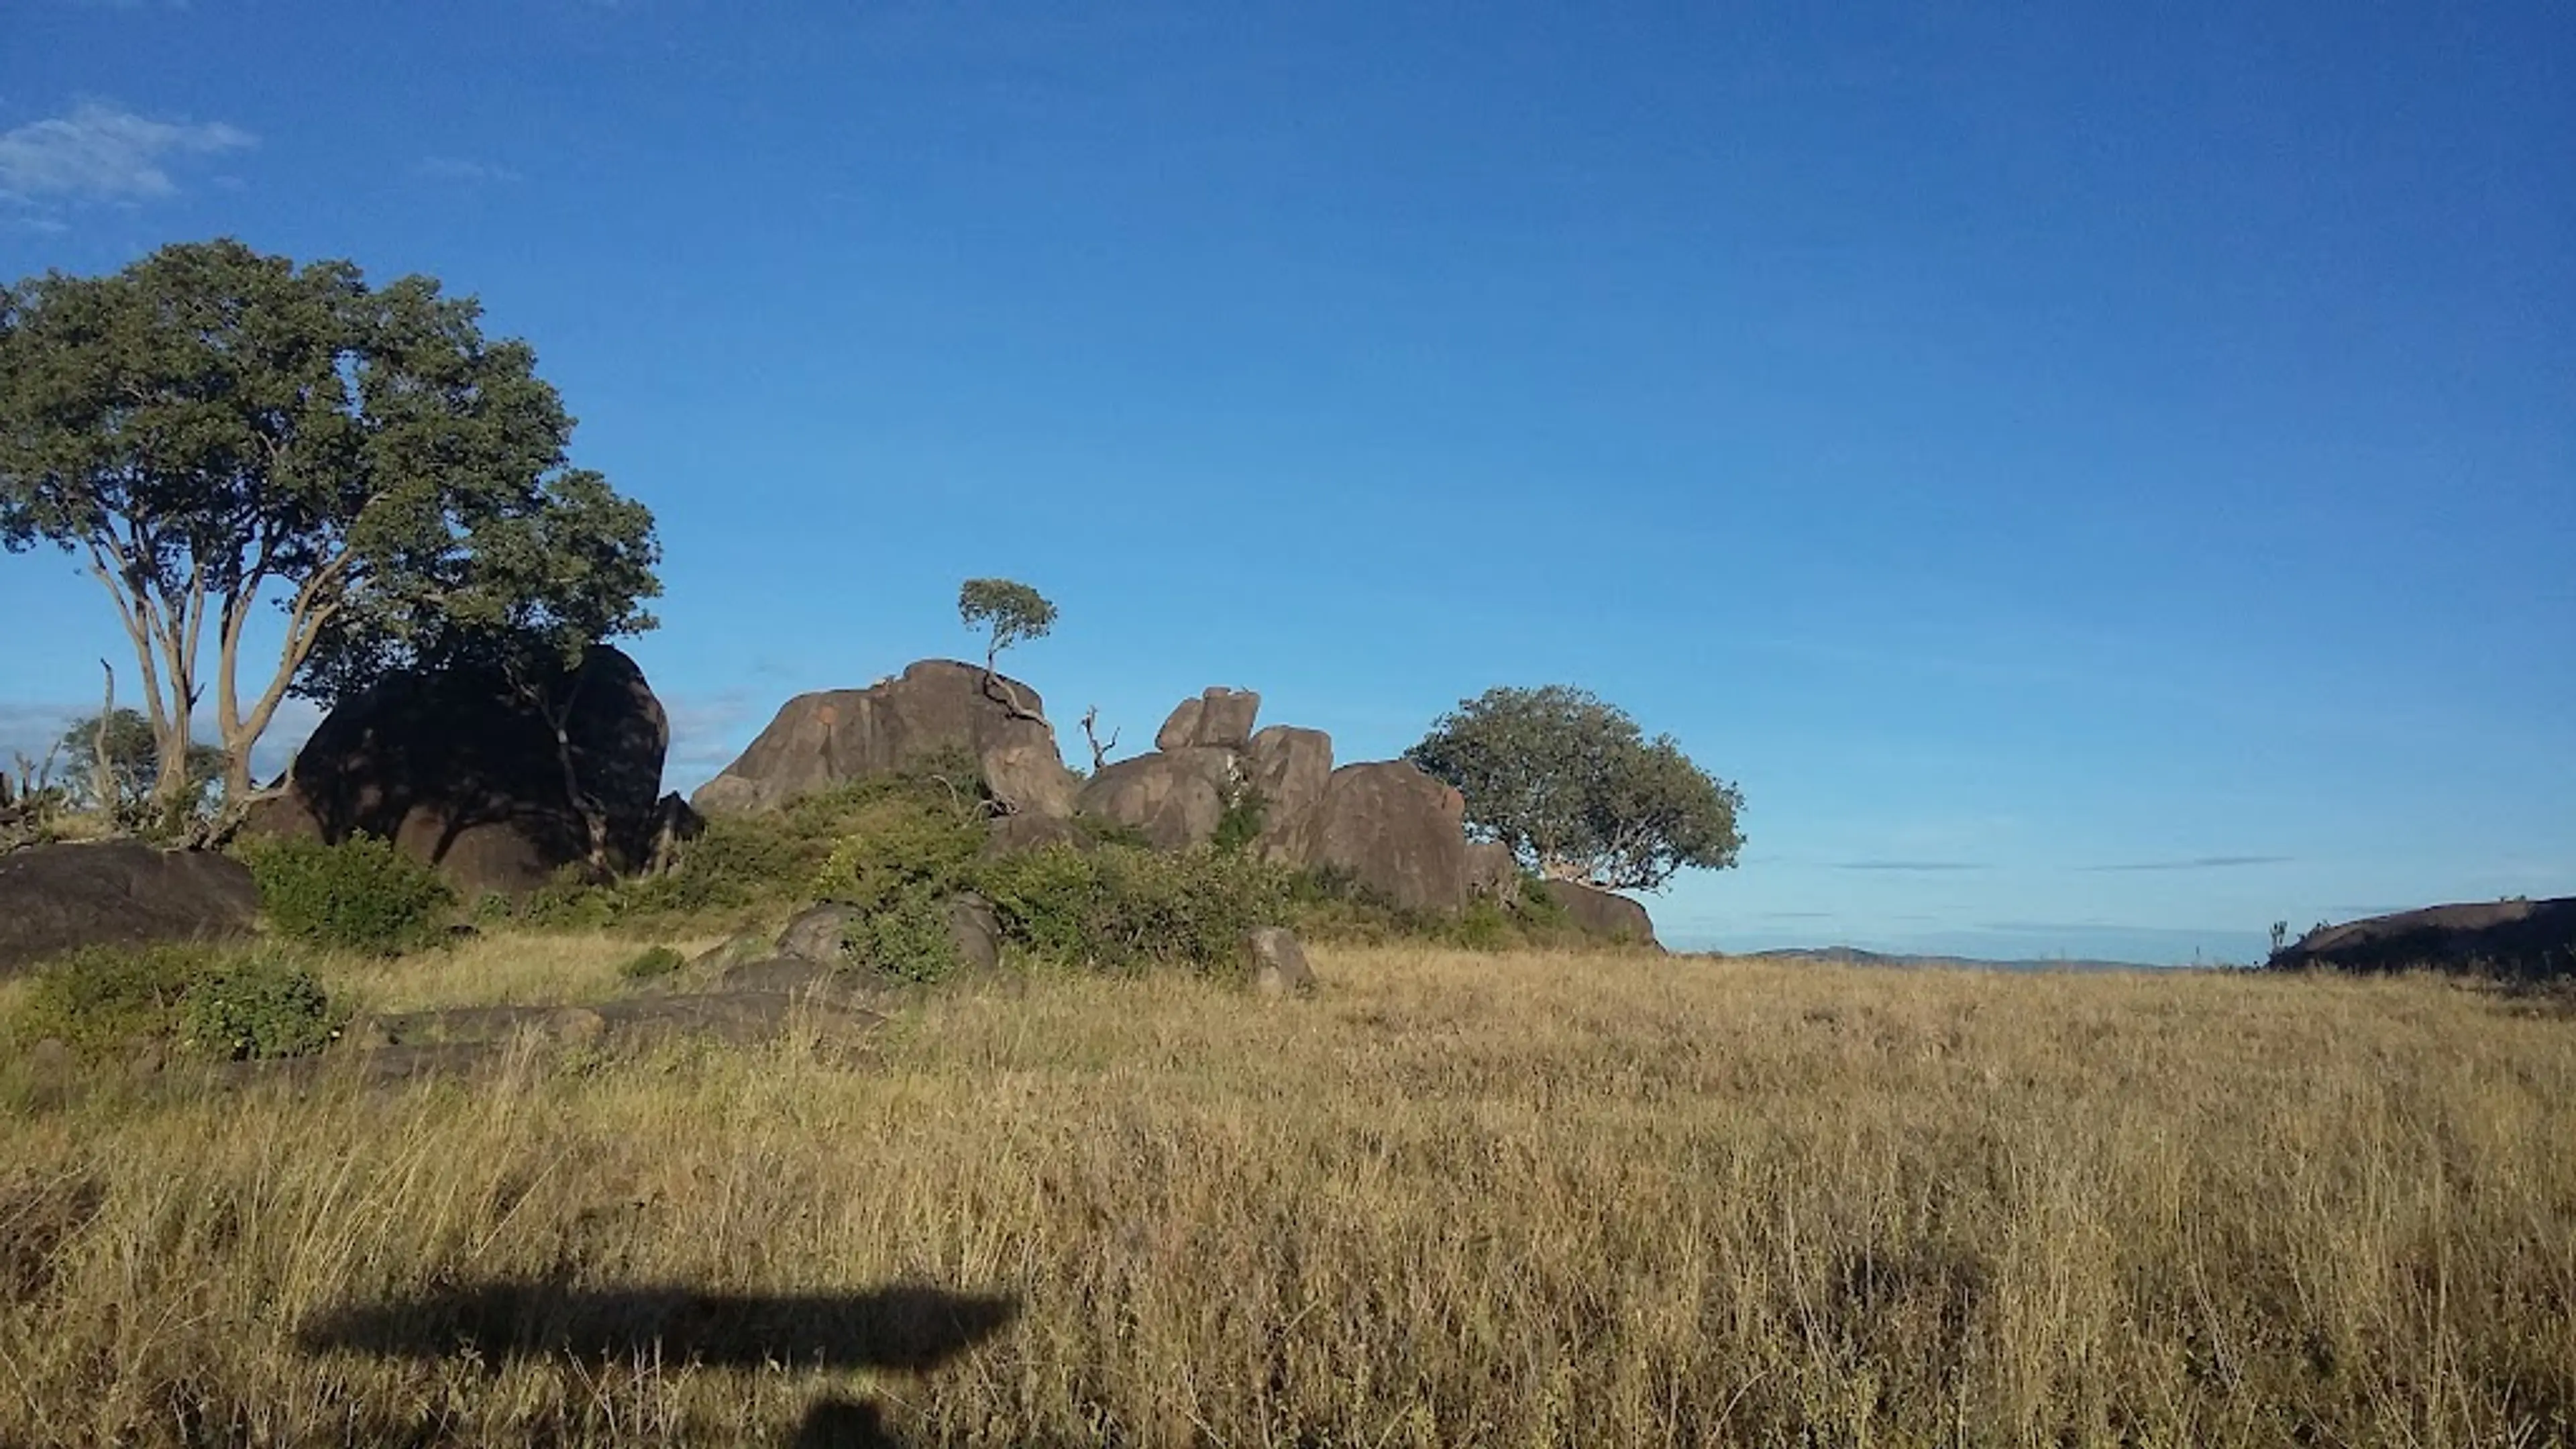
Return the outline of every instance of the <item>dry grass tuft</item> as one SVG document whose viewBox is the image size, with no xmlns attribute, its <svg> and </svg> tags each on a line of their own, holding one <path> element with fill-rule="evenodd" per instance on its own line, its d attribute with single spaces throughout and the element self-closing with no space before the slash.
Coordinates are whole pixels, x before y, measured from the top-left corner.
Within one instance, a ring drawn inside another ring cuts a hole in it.
<svg viewBox="0 0 2576 1449">
<path fill-rule="evenodd" d="M 1025 992 L 944 997 L 893 1023 L 859 1071 L 795 1049 L 514 1065 L 499 1081 L 138 1104 L 107 1093 L 62 1111 L 0 1120 L 0 1222 L 46 1223 L 42 1252 L 2 1256 L 0 1443 L 733 1443 L 783 1435 L 819 1394 L 859 1395 L 908 1443 L 1185 1445 L 2030 1444 L 2550 1444 L 2576 1437 L 2576 1024 L 2432 979 L 1922 974 L 1622 957 L 1318 951 L 1321 998 L 1264 1005 L 1188 979 L 1037 978 Z M 383 1007 L 604 994 L 633 942 L 490 941 L 362 978 Z M 360 1353 L 316 1343 L 314 1327 L 394 1303 L 406 1343 L 471 1332 L 474 1354 Z M 944 1301 L 1013 1305 L 931 1353 Z"/>
</svg>

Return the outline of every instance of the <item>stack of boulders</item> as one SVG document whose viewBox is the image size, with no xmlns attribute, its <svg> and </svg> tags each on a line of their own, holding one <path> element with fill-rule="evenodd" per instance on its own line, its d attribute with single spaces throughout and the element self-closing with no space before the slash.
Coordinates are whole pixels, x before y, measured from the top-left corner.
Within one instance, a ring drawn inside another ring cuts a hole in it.
<svg viewBox="0 0 2576 1449">
<path fill-rule="evenodd" d="M 812 693 L 793 699 L 740 757 L 693 796 L 694 807 L 708 814 L 767 809 L 846 781 L 950 757 L 974 758 L 1001 808 L 991 836 L 996 850 L 1083 840 L 1072 820 L 1084 815 L 1126 826 L 1156 849 L 1181 851 L 1215 841 L 1233 811 L 1259 810 L 1248 847 L 1265 860 L 1299 868 L 1331 870 L 1401 908 L 1454 915 L 1476 898 L 1511 900 L 1520 871 L 1507 848 L 1469 842 L 1459 792 L 1402 760 L 1335 765 L 1333 741 L 1323 731 L 1279 725 L 1258 728 L 1259 694 L 1220 686 L 1180 702 L 1157 733 L 1154 751 L 1106 765 L 1085 781 L 1066 770 L 1034 689 L 970 664 L 930 659 L 868 689 Z M 1652 941 L 1644 909 L 1626 898 L 1568 881 L 1545 886 L 1587 932 Z"/>
</svg>

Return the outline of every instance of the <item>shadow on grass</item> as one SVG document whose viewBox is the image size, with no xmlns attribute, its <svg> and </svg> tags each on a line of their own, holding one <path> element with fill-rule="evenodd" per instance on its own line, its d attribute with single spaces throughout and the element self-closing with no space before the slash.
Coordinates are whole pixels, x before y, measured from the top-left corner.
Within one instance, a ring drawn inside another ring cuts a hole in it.
<svg viewBox="0 0 2576 1449">
<path fill-rule="evenodd" d="M 580 1288 L 542 1281 L 500 1280 L 330 1310 L 305 1323 L 297 1336 L 307 1353 L 353 1352 L 377 1357 L 434 1360 L 470 1355 L 489 1365 L 540 1359 L 607 1367 L 648 1359 L 713 1366 L 778 1366 L 822 1370 L 929 1370 L 998 1332 L 1017 1316 L 1017 1299 L 905 1285 L 849 1294 L 728 1294 L 675 1285 Z M 873 1404 L 828 1397 L 815 1402 L 789 1443 L 799 1449 L 845 1446 L 869 1449 L 895 1445 Z"/>
</svg>

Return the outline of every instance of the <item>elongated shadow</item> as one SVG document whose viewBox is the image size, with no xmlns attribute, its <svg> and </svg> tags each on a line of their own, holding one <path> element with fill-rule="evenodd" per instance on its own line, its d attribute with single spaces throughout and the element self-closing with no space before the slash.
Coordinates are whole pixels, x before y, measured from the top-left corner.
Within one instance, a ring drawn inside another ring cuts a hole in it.
<svg viewBox="0 0 2576 1449">
<path fill-rule="evenodd" d="M 607 1366 L 652 1356 L 667 1362 L 743 1366 L 776 1365 L 820 1369 L 928 1370 L 999 1331 L 1015 1317 L 1019 1304 L 1010 1296 L 960 1294 L 922 1286 L 892 1286 L 864 1292 L 778 1295 L 713 1293 L 679 1284 L 581 1288 L 541 1281 L 499 1280 L 373 1303 L 344 1306 L 319 1315 L 298 1329 L 298 1343 L 309 1353 L 343 1351 L 382 1357 L 437 1359 L 471 1352 L 492 1365 L 538 1357 Z"/>
<path fill-rule="evenodd" d="M 637 1285 L 588 1289 L 540 1280 L 496 1280 L 371 1303 L 348 1305 L 317 1315 L 297 1331 L 303 1351 L 433 1360 L 472 1354 L 488 1365 L 546 1359 L 605 1367 L 644 1359 L 701 1365 L 782 1366 L 821 1370 L 866 1368 L 920 1371 L 932 1368 L 1006 1327 L 1019 1310 L 1015 1297 L 961 1294 L 924 1286 L 891 1286 L 861 1293 L 760 1295 L 712 1293 L 684 1285 Z M 790 1449 L 901 1449 L 873 1403 L 827 1395 L 815 1401 L 786 1443 Z"/>
</svg>

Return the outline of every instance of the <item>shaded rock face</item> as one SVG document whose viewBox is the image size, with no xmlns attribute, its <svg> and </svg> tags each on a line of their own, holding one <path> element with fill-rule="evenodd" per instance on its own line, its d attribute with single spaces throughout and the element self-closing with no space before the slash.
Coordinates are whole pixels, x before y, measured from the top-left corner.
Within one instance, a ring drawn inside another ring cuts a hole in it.
<svg viewBox="0 0 2576 1449">
<path fill-rule="evenodd" d="M 1076 810 L 1135 827 L 1155 849 L 1173 852 L 1212 841 L 1236 784 L 1236 757 L 1229 749 L 1187 748 L 1138 756 L 1106 766 L 1085 783 L 1076 801 Z"/>
<path fill-rule="evenodd" d="M 1348 872 L 1360 885 L 1407 909 L 1455 914 L 1464 908 L 1467 886 L 1467 843 L 1463 835 L 1464 803 L 1458 792 L 1404 761 L 1348 765 L 1332 772 L 1321 809 L 1313 824 L 1311 864 Z"/>
<path fill-rule="evenodd" d="M 1494 901 L 1509 904 L 1517 898 L 1521 874 L 1519 863 L 1509 847 L 1498 842 L 1474 842 L 1467 847 L 1466 868 L 1466 888 L 1469 899 Z"/>
<path fill-rule="evenodd" d="M 2288 969 L 2316 967 L 2363 971 L 2414 969 L 2474 970 L 2527 979 L 2576 976 L 2576 897 L 2541 900 L 2445 905 L 2355 921 L 2311 933 L 2271 958 L 2270 966 Z"/>
<path fill-rule="evenodd" d="M 1284 928 L 1262 927 L 1247 933 L 1244 952 L 1245 984 L 1257 994 L 1266 997 L 1312 994 L 1317 984 L 1302 946 L 1294 935 Z"/>
<path fill-rule="evenodd" d="M 258 909 L 258 893 L 247 869 L 229 857 L 213 853 L 159 850 L 132 840 L 97 843 L 48 845 L 0 856 L 0 976 L 82 946 L 226 938 L 249 933 Z"/>
<path fill-rule="evenodd" d="M 1587 934 L 1607 940 L 1643 945 L 1658 945 L 1647 909 L 1631 898 L 1581 883 L 1562 880 L 1548 880 L 1540 888 L 1565 911 L 1573 923 Z"/>
<path fill-rule="evenodd" d="M 1276 863 L 1304 865 L 1314 853 L 1314 828 L 1333 774 L 1333 744 L 1324 731 L 1286 726 L 1271 726 L 1252 735 L 1242 768 L 1247 785 L 1258 791 L 1264 803 L 1263 824 L 1254 846 L 1263 859 Z"/>
<path fill-rule="evenodd" d="M 947 659 L 912 663 L 901 676 L 864 689 L 813 692 L 791 699 L 739 758 L 695 793 L 691 802 L 702 814 L 746 813 L 779 807 L 799 797 L 861 778 L 922 767 L 945 754 L 963 754 L 977 760 L 995 794 L 1022 813 L 1061 816 L 1070 812 L 1078 783 L 1064 766 L 1038 692 L 998 674 L 988 695 L 981 667 Z"/>
<path fill-rule="evenodd" d="M 360 833 L 390 839 L 404 852 L 432 865 L 468 900 L 485 893 L 518 894 L 543 884 L 561 867 L 590 858 L 589 822 L 572 801 L 553 724 L 495 675 L 460 670 L 394 675 L 334 708 L 299 750 L 282 795 L 254 807 L 245 827 L 255 833 L 338 842 Z M 666 715 L 636 665 L 618 649 L 592 646 L 577 673 L 556 686 L 572 703 L 563 723 L 574 775 L 605 820 L 608 867 L 633 871 L 650 859 L 662 824 L 660 776 L 669 736 Z"/>
<path fill-rule="evenodd" d="M 1249 746 L 1260 703 L 1259 693 L 1211 686 L 1198 697 L 1181 702 L 1158 732 L 1155 748 L 1164 752 L 1195 748 L 1245 749 Z"/>
</svg>

